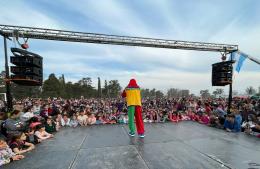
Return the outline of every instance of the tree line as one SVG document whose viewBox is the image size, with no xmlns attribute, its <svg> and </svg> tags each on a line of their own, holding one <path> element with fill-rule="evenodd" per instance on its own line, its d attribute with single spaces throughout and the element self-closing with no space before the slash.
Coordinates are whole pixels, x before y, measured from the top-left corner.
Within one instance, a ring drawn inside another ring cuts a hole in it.
<svg viewBox="0 0 260 169">
<path fill-rule="evenodd" d="M 85 77 L 74 83 L 69 81 L 66 83 L 64 75 L 57 77 L 53 73 L 44 81 L 42 86 L 24 86 L 18 85 L 14 83 L 11 84 L 11 91 L 13 98 L 18 99 L 27 98 L 25 97 L 37 98 L 60 97 L 68 99 L 69 98 L 80 98 L 82 95 L 86 98 L 117 98 L 123 90 L 118 80 L 106 80 L 102 81 L 99 77 L 97 87 L 94 86 L 90 77 Z M 168 89 L 166 94 L 159 90 L 153 89 L 148 89 L 142 88 L 141 93 L 142 97 L 157 98 L 168 97 L 173 98 L 195 96 L 188 91 L 190 90 L 173 88 Z M 209 90 L 200 90 L 200 96 L 204 98 L 213 97 L 224 97 L 224 90 L 220 88 L 210 93 Z M 251 86 L 246 88 L 245 93 L 250 96 L 253 95 L 260 95 L 260 86 L 258 91 Z M 5 93 L 4 73 L 2 72 L 0 75 L 0 93 Z M 237 91 L 233 91 L 233 95 L 238 95 Z"/>
</svg>

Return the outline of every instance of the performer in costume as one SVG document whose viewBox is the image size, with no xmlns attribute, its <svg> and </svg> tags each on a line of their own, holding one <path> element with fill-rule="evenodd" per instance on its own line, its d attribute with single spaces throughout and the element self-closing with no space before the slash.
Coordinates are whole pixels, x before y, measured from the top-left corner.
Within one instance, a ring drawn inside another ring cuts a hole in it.
<svg viewBox="0 0 260 169">
<path fill-rule="evenodd" d="M 125 97 L 126 99 L 128 110 L 128 119 L 129 131 L 130 129 L 129 135 L 133 137 L 135 136 L 135 132 L 134 117 L 135 117 L 137 132 L 139 136 L 139 137 L 143 138 L 145 136 L 144 133 L 144 125 L 142 117 L 141 97 L 140 89 L 138 85 L 137 84 L 135 79 L 131 79 L 128 85 L 125 89 L 122 94 L 122 97 Z"/>
</svg>

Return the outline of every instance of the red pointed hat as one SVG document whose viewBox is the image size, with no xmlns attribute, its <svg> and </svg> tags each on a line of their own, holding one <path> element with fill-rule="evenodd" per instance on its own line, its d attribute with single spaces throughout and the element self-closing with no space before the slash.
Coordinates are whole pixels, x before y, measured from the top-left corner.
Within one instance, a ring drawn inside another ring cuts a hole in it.
<svg viewBox="0 0 260 169">
<path fill-rule="evenodd" d="M 131 79 L 127 87 L 128 88 L 139 88 L 139 86 L 137 84 L 135 79 Z"/>
</svg>

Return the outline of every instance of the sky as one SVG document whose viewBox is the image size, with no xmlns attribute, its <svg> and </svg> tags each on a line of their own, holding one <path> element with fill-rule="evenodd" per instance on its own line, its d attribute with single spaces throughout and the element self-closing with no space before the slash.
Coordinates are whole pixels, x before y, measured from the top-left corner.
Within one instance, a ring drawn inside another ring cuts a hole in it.
<svg viewBox="0 0 260 169">
<path fill-rule="evenodd" d="M 0 24 L 36 27 L 98 33 L 156 38 L 233 44 L 239 45 L 239 49 L 253 57 L 260 59 L 260 0 L 217 0 L 213 1 L 205 0 L 141 0 L 124 1 L 120 0 L 79 0 L 75 1 L 67 0 L 57 0 L 53 1 L 47 0 L 0 0 Z M 217 52 L 205 52 L 169 49 L 93 44 L 38 40 L 29 39 L 29 51 L 39 54 L 43 57 L 44 67 L 44 78 L 46 79 L 50 73 L 54 73 L 58 76 L 65 74 L 65 80 L 75 82 L 84 77 L 92 77 L 93 85 L 97 85 L 97 77 L 101 77 L 101 81 L 118 79 L 122 87 L 126 86 L 130 78 L 136 78 L 141 88 L 155 88 L 165 92 L 170 88 L 189 89 L 192 93 L 199 94 L 200 90 L 208 89 L 212 91 L 218 88 L 222 88 L 227 92 L 229 87 L 212 87 L 211 82 L 211 64 L 221 61 L 221 54 Z M 249 85 L 257 89 L 260 85 L 260 66 L 247 58 L 239 74 L 235 72 L 234 77 L 233 89 L 242 94 Z M 4 70 L 4 63 L 3 40 L 0 40 L 0 70 Z M 10 40 L 7 47 L 13 47 L 18 46 Z"/>
</svg>

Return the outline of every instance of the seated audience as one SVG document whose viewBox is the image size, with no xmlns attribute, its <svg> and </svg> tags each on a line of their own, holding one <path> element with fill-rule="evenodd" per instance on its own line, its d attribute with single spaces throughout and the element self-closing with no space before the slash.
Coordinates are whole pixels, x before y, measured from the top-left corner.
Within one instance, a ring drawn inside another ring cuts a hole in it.
<svg viewBox="0 0 260 169">
<path fill-rule="evenodd" d="M 26 140 L 26 141 L 33 144 L 37 144 L 41 142 L 41 140 L 36 137 L 34 133 L 35 133 L 35 128 L 28 128 L 25 130 Z"/>
<path fill-rule="evenodd" d="M 7 144 L 4 138 L 2 137 L 0 137 L 0 167 L 13 161 L 17 161 L 23 159 L 24 157 L 23 155 L 17 154 L 12 151 L 12 150 Z"/>
<path fill-rule="evenodd" d="M 32 118 L 33 116 L 34 118 L 34 114 L 31 107 L 29 107 L 25 109 L 24 110 L 25 114 L 24 112 L 21 116 L 20 114 L 20 118 L 22 122 L 26 122 Z"/>
<path fill-rule="evenodd" d="M 34 144 L 30 143 L 26 141 L 26 135 L 23 133 L 19 134 L 21 135 L 13 136 L 13 138 L 11 140 L 9 145 L 11 149 L 12 149 L 14 153 L 18 154 L 22 154 L 30 151 L 34 149 L 35 148 Z"/>
<path fill-rule="evenodd" d="M 73 114 L 72 119 L 70 121 L 70 126 L 73 127 L 77 127 L 79 123 L 78 124 L 77 115 L 75 114 Z"/>
<path fill-rule="evenodd" d="M 56 125 L 52 118 L 50 117 L 48 117 L 45 125 L 45 130 L 46 132 L 51 134 L 57 131 L 56 129 Z"/>
<path fill-rule="evenodd" d="M 229 115 L 227 115 L 224 125 L 225 130 L 229 132 L 240 132 L 241 130 L 241 121 L 238 120 L 235 116 L 236 115 L 231 114 Z"/>
<path fill-rule="evenodd" d="M 55 137 L 51 134 L 45 131 L 45 127 L 42 125 L 38 125 L 37 127 L 36 125 L 35 137 L 36 135 L 38 140 L 39 139 L 41 141 L 51 138 Z"/>
<path fill-rule="evenodd" d="M 80 113 L 77 118 L 78 121 L 80 126 L 87 126 L 88 122 L 87 121 L 88 117 L 83 110 L 81 111 L 80 112 Z"/>
<path fill-rule="evenodd" d="M 5 121 L 5 125 L 4 126 L 6 129 L 6 131 L 8 138 L 12 138 L 14 136 L 20 135 L 24 129 L 24 123 L 21 122 L 19 118 L 20 116 L 20 112 L 21 111 L 15 110 L 13 111 L 12 111 L 9 118 Z"/>
<path fill-rule="evenodd" d="M 70 117 L 69 119 L 68 115 L 64 114 L 62 119 L 61 120 L 61 126 L 68 127 L 70 126 Z"/>
<path fill-rule="evenodd" d="M 96 118 L 94 114 L 92 114 L 94 113 L 90 114 L 87 120 L 87 123 L 91 125 L 92 125 L 96 123 Z"/>
</svg>

